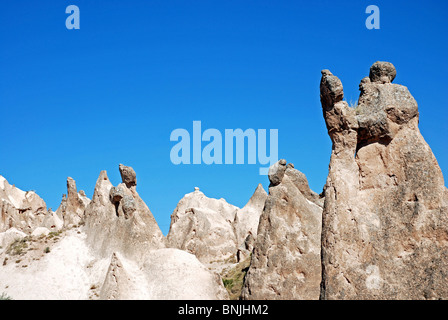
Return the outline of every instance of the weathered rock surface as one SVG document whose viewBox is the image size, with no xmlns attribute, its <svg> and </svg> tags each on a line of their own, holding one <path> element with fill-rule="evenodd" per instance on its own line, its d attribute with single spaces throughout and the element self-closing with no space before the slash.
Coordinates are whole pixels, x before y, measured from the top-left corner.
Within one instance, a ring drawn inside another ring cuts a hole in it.
<svg viewBox="0 0 448 320">
<path fill-rule="evenodd" d="M 102 285 L 99 297 L 102 300 L 122 300 L 133 299 L 133 285 L 131 277 L 125 269 L 122 262 L 118 257 L 116 253 L 113 253 L 111 260 L 103 285 Z"/>
<path fill-rule="evenodd" d="M 324 117 L 333 145 L 328 177 L 325 189 L 322 238 L 323 278 L 321 292 L 321 299 L 448 299 L 448 194 L 441 171 L 433 154 L 418 129 L 418 106 L 406 87 L 391 83 L 397 74 L 391 63 L 377 62 L 371 68 L 369 78 L 363 79 L 360 85 L 361 92 L 357 109 L 351 108 L 343 100 L 342 83 L 327 70 L 322 71 L 321 90 L 321 99 Z"/>
<path fill-rule="evenodd" d="M 85 210 L 90 201 L 82 190 L 78 193 L 75 180 L 68 176 L 67 181 L 67 195 L 64 194 L 60 205 L 56 212 L 56 216 L 60 217 L 63 221 L 65 227 L 77 225 L 82 221 L 84 216 Z"/>
<path fill-rule="evenodd" d="M 60 216 L 55 212 L 53 212 L 50 208 L 46 214 L 41 225 L 41 226 L 46 228 L 52 231 L 57 231 L 55 232 L 62 230 L 64 227 L 64 222 L 62 216 Z"/>
<path fill-rule="evenodd" d="M 37 227 L 31 234 L 31 236 L 36 237 L 47 236 L 50 232 L 51 231 L 47 228 L 43 227 Z"/>
<path fill-rule="evenodd" d="M 25 238 L 27 235 L 23 232 L 13 227 L 5 231 L 0 233 L 0 252 L 7 250 L 10 245 L 16 241 L 18 241 Z"/>
<path fill-rule="evenodd" d="M 183 251 L 176 249 L 159 249 L 149 252 L 143 264 L 139 266 L 115 253 L 112 256 L 109 268 L 100 292 L 100 299 L 107 300 L 121 300 L 140 299 L 163 300 L 221 300 L 228 299 L 228 295 L 219 276 L 209 271 L 198 261 L 196 257 Z"/>
<path fill-rule="evenodd" d="M 379 62 L 376 62 L 371 66 L 370 71 L 369 77 L 371 81 L 371 82 L 384 84 L 387 83 L 392 83 L 396 76 L 396 70 L 394 66 L 389 62 L 383 62 L 377 61 Z"/>
<path fill-rule="evenodd" d="M 185 195 L 179 202 L 171 217 L 171 224 L 167 239 L 170 247 L 181 249 L 193 254 L 202 262 L 208 264 L 216 262 L 237 261 L 239 250 L 246 250 L 245 241 L 248 236 L 256 237 L 259 219 L 267 195 L 260 184 L 245 207 L 241 209 L 228 203 L 223 199 L 215 199 L 206 197 L 197 187 L 194 192 Z"/>
<path fill-rule="evenodd" d="M 237 260 L 240 261 L 245 259 L 252 251 L 254 242 L 257 237 L 258 227 L 261 214 L 268 196 L 261 184 L 259 184 L 247 204 L 241 209 L 237 211 L 233 225 L 235 230 L 238 252 Z"/>
<path fill-rule="evenodd" d="M 128 183 L 129 187 L 126 184 L 127 178 L 123 176 L 123 182 L 114 188 L 108 177 L 106 172 L 102 171 L 97 181 L 92 200 L 86 208 L 85 219 L 85 224 L 87 236 L 87 240 L 95 250 L 102 256 L 109 256 L 116 252 L 120 253 L 127 257 L 140 261 L 145 255 L 147 251 L 165 247 L 165 240 L 161 231 L 151 212 L 144 202 L 137 193 L 136 186 Z"/>
<path fill-rule="evenodd" d="M 178 249 L 170 248 L 152 251 L 145 261 L 143 269 L 148 280 L 148 287 L 151 294 L 151 299 L 161 300 L 162 299 L 173 300 L 171 299 L 186 300 L 192 299 L 197 300 L 205 299 L 227 300 L 228 296 L 227 292 L 223 286 L 221 278 L 216 274 L 211 272 L 193 255 Z"/>
<path fill-rule="evenodd" d="M 174 248 L 184 250 L 195 255 L 201 262 L 206 263 L 235 259 L 237 248 L 236 236 L 233 227 L 233 223 L 238 208 L 228 203 L 223 199 L 215 199 L 206 197 L 199 189 L 195 189 L 195 191 L 184 196 L 179 202 L 171 217 L 171 223 L 169 232 L 167 236 L 168 246 Z"/>
<path fill-rule="evenodd" d="M 133 168 L 122 164 L 121 165 L 120 163 L 119 168 L 123 183 L 129 188 L 130 188 L 137 185 L 137 181 L 136 174 Z"/>
<path fill-rule="evenodd" d="M 246 277 L 242 294 L 242 299 L 319 299 L 321 274 L 321 261 L 320 257 L 321 241 L 322 209 L 318 197 L 310 190 L 305 176 L 294 168 L 292 164 L 286 165 L 286 160 L 280 160 L 269 169 L 269 176 L 271 183 L 268 196 L 260 220 L 257 239 L 254 245 L 250 266 Z"/>
<path fill-rule="evenodd" d="M 4 177 L 0 176 L 0 232 L 3 232 L 13 227 L 28 234 L 29 234 L 37 227 L 41 225 L 47 212 L 46 203 L 33 191 L 26 192 L 19 189 L 14 186 L 10 185 Z"/>
</svg>

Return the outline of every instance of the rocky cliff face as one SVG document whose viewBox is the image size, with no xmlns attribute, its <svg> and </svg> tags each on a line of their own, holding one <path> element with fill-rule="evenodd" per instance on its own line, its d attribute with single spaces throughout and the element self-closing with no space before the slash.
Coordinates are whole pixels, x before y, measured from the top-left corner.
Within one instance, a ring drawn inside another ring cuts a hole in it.
<svg viewBox="0 0 448 320">
<path fill-rule="evenodd" d="M 320 250 L 322 209 L 320 197 L 310 190 L 305 176 L 284 160 L 280 160 L 269 169 L 269 177 L 271 184 L 269 188 L 269 195 L 265 204 L 258 228 L 258 236 L 254 246 L 249 270 L 246 277 L 242 294 L 242 299 L 319 299 L 321 272 Z"/>
<path fill-rule="evenodd" d="M 329 134 L 333 145 L 328 177 L 325 189 L 325 203 L 323 215 L 322 255 L 323 273 L 321 299 L 431 299 L 448 298 L 448 288 L 445 283 L 448 276 L 448 197 L 441 171 L 433 154 L 418 129 L 418 110 L 417 103 L 406 87 L 392 83 L 396 74 L 394 66 L 386 62 L 377 62 L 371 67 L 370 75 L 361 81 L 359 102 L 357 108 L 350 108 L 344 100 L 342 82 L 328 70 L 323 70 L 320 88 L 323 112 Z"/>
</svg>

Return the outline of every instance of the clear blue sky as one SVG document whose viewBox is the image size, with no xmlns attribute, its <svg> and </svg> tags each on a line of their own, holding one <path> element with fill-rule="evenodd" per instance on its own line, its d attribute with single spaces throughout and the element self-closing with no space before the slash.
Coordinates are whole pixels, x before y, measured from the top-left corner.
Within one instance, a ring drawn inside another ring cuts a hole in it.
<svg viewBox="0 0 448 320">
<path fill-rule="evenodd" d="M 90 198 L 100 171 L 105 169 L 114 184 L 120 183 L 118 163 L 133 166 L 137 173 L 139 193 L 151 209 L 163 232 L 167 234 L 171 214 L 179 200 L 197 185 L 209 197 L 223 198 L 238 206 L 244 206 L 259 182 L 267 189 L 268 178 L 258 174 L 259 165 L 173 165 L 170 160 L 170 132 L 178 127 L 192 131 L 192 121 L 200 120 L 204 129 L 279 129 L 279 155 L 307 175 L 313 189 L 320 193 L 326 179 L 331 147 L 322 115 L 319 97 L 320 70 L 328 68 L 343 81 L 347 101 L 357 101 L 359 80 L 368 75 L 370 65 L 378 60 L 393 62 L 398 71 L 395 83 L 406 85 L 419 103 L 421 131 L 435 154 L 446 178 L 448 174 L 446 76 L 448 72 L 447 1 L 294 1 L 232 0 L 220 1 L 122 0 L 98 1 L 70 0 L 4 1 L 0 7 L 0 174 L 23 190 L 34 189 L 55 211 L 66 188 L 66 178 L 71 175 Z M 381 9 L 381 30 L 367 30 L 365 9 L 372 3 Z M 77 4 L 81 13 L 81 30 L 67 30 L 65 7 Z"/>
</svg>

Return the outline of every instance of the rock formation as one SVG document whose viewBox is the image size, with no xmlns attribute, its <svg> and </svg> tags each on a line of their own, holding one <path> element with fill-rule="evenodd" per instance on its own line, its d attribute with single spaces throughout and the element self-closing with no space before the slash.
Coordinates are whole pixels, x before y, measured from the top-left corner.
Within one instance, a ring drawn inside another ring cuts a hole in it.
<svg viewBox="0 0 448 320">
<path fill-rule="evenodd" d="M 10 185 L 4 177 L 0 176 L 0 232 L 3 232 L 13 227 L 28 234 L 29 234 L 37 227 L 41 225 L 47 212 L 46 205 L 44 201 L 33 191 L 26 192 Z"/>
<path fill-rule="evenodd" d="M 148 280 L 148 290 L 151 294 L 150 298 L 158 300 L 164 299 L 169 300 L 173 299 L 180 300 L 201 300 L 205 299 L 222 300 L 227 300 L 228 296 L 221 279 L 217 274 L 211 272 L 193 255 L 181 250 L 170 248 L 153 251 L 148 255 L 142 268 Z"/>
<path fill-rule="evenodd" d="M 229 260 L 235 260 L 237 249 L 236 238 L 232 223 L 233 223 L 238 208 L 228 203 L 223 199 L 214 199 L 206 197 L 197 187 L 194 192 L 185 195 L 179 202 L 171 217 L 171 223 L 169 232 L 167 236 L 168 247 L 181 249 L 193 254 L 202 262 L 208 264 L 213 262 Z"/>
<path fill-rule="evenodd" d="M 418 129 L 419 114 L 417 103 L 406 87 L 392 83 L 396 77 L 395 67 L 389 62 L 377 62 L 371 67 L 369 76 L 361 80 L 358 105 L 353 109 L 345 102 L 342 82 L 328 70 L 323 70 L 320 87 L 323 116 L 333 145 L 327 181 L 322 196 L 311 191 L 306 176 L 284 160 L 280 160 L 269 169 L 269 195 L 260 184 L 246 205 L 241 209 L 222 200 L 208 198 L 198 188 L 183 197 L 172 214 L 169 235 L 164 237 L 151 212 L 137 192 L 137 177 L 133 168 L 119 164 L 122 183 L 113 186 L 104 170 L 100 173 L 91 202 L 82 190 L 78 193 L 74 179 L 67 178 L 67 193 L 57 211 L 47 210 L 45 202 L 33 191 L 25 192 L 10 184 L 0 175 L 0 286 L 15 298 L 64 299 L 227 299 L 231 299 L 448 299 L 448 192 L 436 159 Z"/>
<path fill-rule="evenodd" d="M 136 175 L 132 168 L 120 165 L 123 182 L 114 188 L 103 170 L 96 184 L 93 198 L 90 204 L 83 191 L 78 194 L 74 179 L 68 178 L 67 183 L 68 192 L 57 212 L 42 214 L 43 221 L 31 218 L 35 213 L 45 209 L 45 204 L 41 205 L 34 194 L 26 193 L 10 186 L 4 179 L 0 179 L 2 203 L 7 203 L 7 211 L 2 212 L 2 228 L 6 228 L 6 232 L 0 232 L 0 257 L 3 262 L 0 272 L 0 283 L 7 288 L 11 287 L 15 299 L 22 297 L 60 299 L 68 298 L 91 299 L 228 299 L 229 297 L 220 277 L 215 273 L 209 270 L 193 255 L 177 249 L 165 249 L 165 240 L 151 212 L 136 191 Z M 21 262 L 21 269 L 14 265 Z M 23 228 L 27 233 L 23 232 L 18 228 Z"/>
<path fill-rule="evenodd" d="M 114 253 L 103 284 L 101 288 L 99 298 L 105 300 L 128 300 L 139 299 L 162 300 L 228 300 L 228 295 L 219 276 L 211 272 L 193 255 L 174 248 L 152 250 L 147 254 L 143 264 L 138 265 L 118 254 Z"/>
<path fill-rule="evenodd" d="M 110 264 L 103 284 L 101 288 L 100 295 L 100 300 L 126 300 L 133 299 L 138 293 L 133 291 L 139 291 L 136 290 L 131 276 L 125 269 L 122 262 L 116 253 L 113 253 L 112 255 Z"/>
<path fill-rule="evenodd" d="M 0 233 L 0 252 L 1 252 L 8 249 L 8 247 L 16 241 L 22 240 L 23 239 L 27 236 L 24 232 L 20 231 L 13 227 L 5 231 Z"/>
<path fill-rule="evenodd" d="M 165 249 L 165 240 L 151 212 L 136 191 L 136 174 L 132 168 L 121 165 L 119 167 L 122 179 L 122 183 L 115 187 L 110 182 L 105 171 L 101 172 L 97 182 L 92 200 L 87 207 L 85 217 L 85 231 L 87 235 L 87 242 L 100 257 L 111 257 L 111 261 L 99 294 L 99 299 L 228 299 L 228 296 L 219 277 L 204 267 L 195 256 L 176 249 Z"/>
<path fill-rule="evenodd" d="M 238 247 L 237 256 L 237 260 L 242 261 L 250 255 L 252 251 L 254 242 L 257 237 L 258 227 L 261 215 L 268 195 L 260 183 L 247 204 L 241 209 L 237 211 L 233 225 L 235 230 L 237 249 Z"/>
<path fill-rule="evenodd" d="M 171 225 L 167 238 L 169 247 L 181 249 L 196 255 L 201 262 L 207 264 L 237 261 L 239 250 L 247 251 L 245 247 L 245 240 L 250 235 L 255 238 L 260 215 L 267 195 L 260 184 L 245 207 L 241 209 L 228 203 L 223 199 L 214 199 L 206 197 L 197 187 L 194 192 L 185 195 L 178 204 L 171 217 Z"/>
<path fill-rule="evenodd" d="M 53 212 L 50 208 L 44 218 L 41 226 L 46 228 L 51 231 L 55 231 L 56 232 L 62 230 L 64 227 L 64 222 L 62 216 L 60 216 L 54 212 Z"/>
<path fill-rule="evenodd" d="M 444 185 L 442 173 L 433 154 L 418 129 L 419 114 L 416 102 L 406 87 L 391 83 L 397 74 L 394 66 L 386 62 L 377 62 L 371 68 L 369 77 L 361 81 L 359 102 L 357 108 L 350 108 L 343 98 L 342 82 L 328 70 L 322 71 L 321 89 L 321 99 L 326 126 L 333 145 L 328 177 L 325 188 L 325 202 L 323 215 L 322 256 L 323 272 L 321 299 L 448 299 L 448 192 Z"/>
<path fill-rule="evenodd" d="M 67 181 L 68 197 L 64 195 L 60 206 L 56 212 L 47 209 L 45 202 L 33 191 L 25 192 L 9 184 L 6 179 L 0 176 L 0 233 L 12 228 L 16 228 L 28 234 L 32 234 L 36 228 L 45 228 L 49 231 L 59 231 L 66 227 L 77 225 L 82 219 L 86 207 L 90 200 L 86 196 L 84 192 L 77 193 L 75 181 L 69 177 Z"/>
<path fill-rule="evenodd" d="M 122 164 L 119 165 L 120 174 L 122 178 L 123 183 L 129 188 L 134 187 L 137 185 L 137 181 L 136 174 L 133 168 L 131 167 L 126 166 Z"/>
<path fill-rule="evenodd" d="M 98 253 L 103 256 L 110 256 L 115 252 L 119 252 L 138 261 L 142 259 L 148 250 L 161 248 L 165 247 L 163 235 L 154 218 L 151 212 L 144 202 L 137 193 L 135 184 L 130 183 L 127 173 L 133 169 L 120 165 L 120 171 L 122 174 L 123 182 L 114 188 L 105 171 L 101 172 L 96 184 L 92 200 L 86 208 L 85 217 L 85 224 L 87 236 L 87 240 Z"/>
<path fill-rule="evenodd" d="M 305 176 L 284 160 L 280 160 L 270 168 L 269 173 L 270 182 L 269 193 L 260 220 L 257 239 L 254 245 L 250 266 L 246 277 L 242 294 L 242 299 L 319 299 L 321 275 L 321 259 L 320 261 L 322 212 L 321 201 L 318 195 L 310 190 Z"/>
<path fill-rule="evenodd" d="M 261 184 L 259 184 L 256 189 L 252 196 L 246 205 L 241 209 L 237 211 L 235 219 L 235 227 L 237 235 L 237 241 L 239 248 L 243 245 L 248 236 L 251 235 L 255 238 L 257 237 L 257 232 L 260 216 L 263 210 L 265 202 L 268 196 L 266 192 L 263 188 Z"/>
<path fill-rule="evenodd" d="M 62 199 L 61 204 L 56 212 L 56 216 L 62 219 L 65 227 L 77 225 L 82 221 L 84 216 L 85 210 L 90 201 L 82 190 L 78 193 L 75 180 L 68 176 L 67 181 L 67 195 L 64 194 Z"/>
</svg>

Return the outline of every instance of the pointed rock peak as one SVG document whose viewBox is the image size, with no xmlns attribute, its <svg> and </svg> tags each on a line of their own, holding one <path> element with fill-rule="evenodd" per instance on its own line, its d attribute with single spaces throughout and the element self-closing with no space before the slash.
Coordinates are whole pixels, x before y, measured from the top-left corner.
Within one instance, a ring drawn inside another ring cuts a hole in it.
<svg viewBox="0 0 448 320">
<path fill-rule="evenodd" d="M 122 164 L 120 164 L 119 167 L 120 172 L 122 180 L 123 183 L 129 188 L 130 188 L 137 185 L 137 181 L 136 174 L 133 168 Z"/>
<path fill-rule="evenodd" d="M 151 212 L 134 188 L 129 188 L 123 183 L 115 187 L 112 184 L 108 179 L 105 171 L 102 171 L 96 185 L 94 194 L 92 199 L 86 208 L 85 213 L 85 221 L 87 238 L 87 242 L 97 251 L 103 256 L 117 252 L 133 259 L 140 259 L 147 250 L 164 247 L 164 237 Z"/>
<path fill-rule="evenodd" d="M 64 194 L 60 205 L 56 213 L 60 217 L 62 218 L 64 226 L 69 227 L 67 226 L 76 225 L 82 220 L 84 215 L 85 209 L 90 201 L 86 196 L 85 198 L 85 192 L 83 197 L 78 193 L 76 183 L 74 179 L 68 176 L 67 181 L 67 194 Z M 99 189 L 96 188 L 96 193 L 100 195 Z"/>
<path fill-rule="evenodd" d="M 199 187 L 195 187 L 194 190 L 196 192 L 200 191 Z"/>
<path fill-rule="evenodd" d="M 376 61 L 372 66 L 371 65 L 369 77 L 371 82 L 376 83 L 381 83 L 383 84 L 388 83 L 392 83 L 396 76 L 396 70 L 393 64 L 389 62 Z"/>
<path fill-rule="evenodd" d="M 259 183 L 255 191 L 248 202 L 245 207 L 260 204 L 264 204 L 265 201 L 268 195 L 266 191 L 264 189 L 261 183 Z"/>
<path fill-rule="evenodd" d="M 109 271 L 115 269 L 115 270 L 119 268 L 123 268 L 123 265 L 121 261 L 116 252 L 113 252 L 111 258 L 109 267 Z"/>
<path fill-rule="evenodd" d="M 67 185 L 75 185 L 76 187 L 76 183 L 75 180 L 71 177 L 67 177 Z"/>
<path fill-rule="evenodd" d="M 76 183 L 74 179 L 70 177 L 68 177 L 67 180 L 67 188 L 68 196 L 69 198 L 74 197 L 77 195 L 77 190 Z"/>
<path fill-rule="evenodd" d="M 118 257 L 116 252 L 113 252 L 112 256 L 111 257 L 110 265 L 115 266 L 122 267 L 122 264 L 119 258 Z"/>
<path fill-rule="evenodd" d="M 269 178 L 271 182 L 268 196 L 262 207 L 262 212 L 255 227 L 252 223 L 245 223 L 251 228 L 246 228 L 257 240 L 251 239 L 247 232 L 238 232 L 239 248 L 243 247 L 252 253 L 251 263 L 244 281 L 242 299 L 318 299 L 320 291 L 321 274 L 320 251 L 320 232 L 322 221 L 321 208 L 308 201 L 301 193 L 298 187 L 303 185 L 302 181 L 297 183 L 293 179 L 302 178 L 292 164 L 287 164 L 285 160 L 280 160 L 269 169 Z M 240 215 L 241 221 L 245 215 Z M 288 235 L 298 235 L 292 237 Z"/>
<path fill-rule="evenodd" d="M 104 171 L 101 171 L 99 177 L 97 181 L 97 183 L 102 180 L 109 180 L 109 179 L 107 175 L 107 171 L 106 170 L 102 170 Z"/>
<path fill-rule="evenodd" d="M 254 194 L 257 193 L 261 193 L 259 192 L 266 194 L 267 194 L 263 187 L 261 183 L 259 183 L 256 189 Z"/>
<path fill-rule="evenodd" d="M 259 183 L 254 193 L 251 198 L 251 199 L 254 198 L 259 198 L 260 196 L 263 197 L 267 196 L 267 192 L 264 189 L 261 183 Z"/>
<path fill-rule="evenodd" d="M 112 185 L 107 175 L 107 171 L 103 170 L 104 171 L 101 171 L 96 183 L 93 196 L 93 199 L 98 197 L 101 196 L 105 195 L 105 192 L 107 192 L 107 196 L 109 195 L 109 191 L 112 186 Z"/>
<path fill-rule="evenodd" d="M 102 171 L 101 171 L 96 183 L 95 189 L 102 185 L 106 182 L 107 184 L 111 184 L 111 183 L 108 177 L 107 173 L 108 172 L 104 170 Z"/>
<path fill-rule="evenodd" d="M 129 298 L 130 288 L 130 284 L 129 277 L 115 251 L 112 255 L 110 263 L 105 280 L 101 288 L 100 295 L 100 299 L 105 300 L 113 300 L 124 299 Z"/>
</svg>

